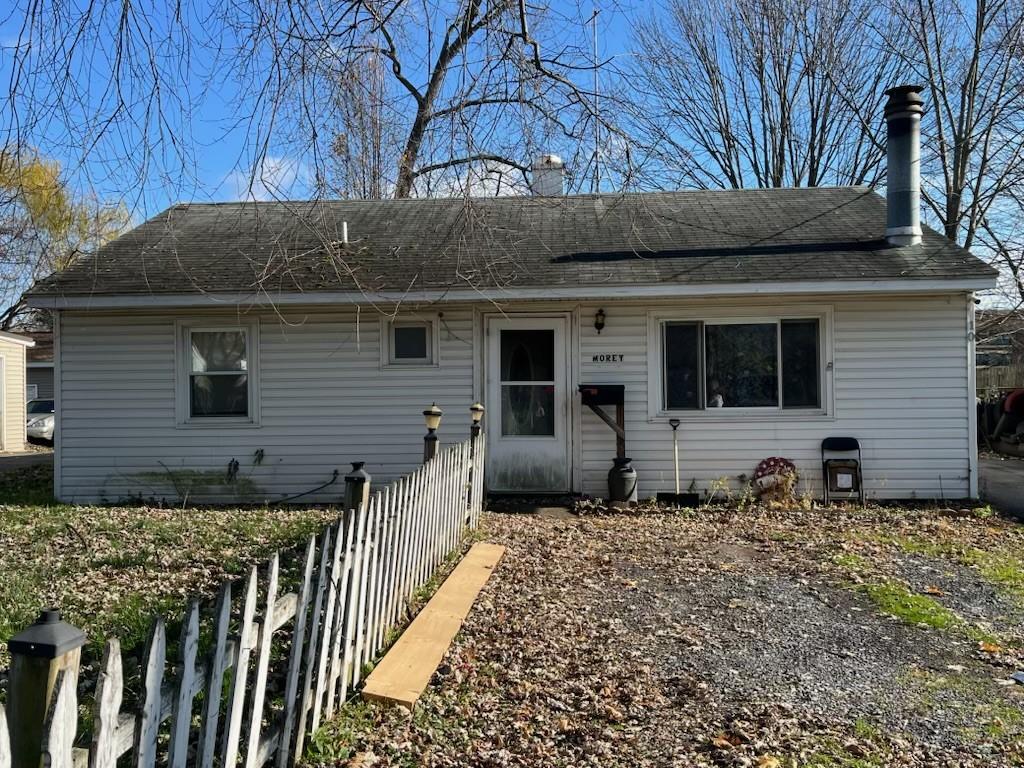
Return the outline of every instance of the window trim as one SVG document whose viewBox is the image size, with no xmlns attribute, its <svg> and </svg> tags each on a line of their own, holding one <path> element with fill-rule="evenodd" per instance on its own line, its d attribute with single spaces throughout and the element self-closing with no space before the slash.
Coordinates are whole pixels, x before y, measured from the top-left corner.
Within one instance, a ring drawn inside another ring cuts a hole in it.
<svg viewBox="0 0 1024 768">
<path fill-rule="evenodd" d="M 175 336 L 176 371 L 175 378 L 176 426 L 183 428 L 258 427 L 260 423 L 259 369 L 259 320 L 229 323 L 212 319 L 176 321 Z M 246 353 L 246 368 L 248 396 L 248 416 L 192 416 L 191 411 L 191 358 L 190 339 L 193 332 L 222 332 L 237 331 L 245 333 Z"/>
<path fill-rule="evenodd" d="M 429 317 L 381 318 L 380 335 L 381 358 L 380 365 L 382 369 L 438 368 L 440 363 L 439 324 L 437 315 Z M 428 337 L 427 342 L 428 358 L 400 359 L 394 357 L 394 329 L 400 327 L 425 327 Z"/>
<path fill-rule="evenodd" d="M 829 305 L 802 305 L 793 307 L 756 306 L 713 309 L 652 310 L 648 312 L 648 421 L 666 421 L 670 418 L 692 421 L 748 419 L 765 421 L 769 420 L 834 419 L 834 408 L 832 378 L 833 332 L 833 307 Z M 700 395 L 702 407 L 694 409 L 666 408 L 666 381 L 664 363 L 664 326 L 671 322 L 716 325 L 771 323 L 777 328 L 776 354 L 779 404 L 774 406 L 713 408 L 705 405 L 705 340 L 702 332 L 700 340 L 701 369 L 700 376 Z M 783 384 L 781 330 L 783 320 L 819 320 L 819 361 L 820 407 L 783 407 L 782 388 Z"/>
</svg>

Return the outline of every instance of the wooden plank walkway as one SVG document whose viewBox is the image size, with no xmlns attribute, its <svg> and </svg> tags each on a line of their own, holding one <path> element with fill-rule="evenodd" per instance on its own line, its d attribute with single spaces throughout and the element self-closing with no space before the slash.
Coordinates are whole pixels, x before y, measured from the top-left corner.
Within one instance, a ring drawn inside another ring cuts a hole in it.
<svg viewBox="0 0 1024 768">
<path fill-rule="evenodd" d="M 365 699 L 397 704 L 412 709 L 454 639 L 477 596 L 503 555 L 506 547 L 487 543 L 478 543 L 473 545 L 467 554 L 367 678 L 362 693 Z"/>
</svg>

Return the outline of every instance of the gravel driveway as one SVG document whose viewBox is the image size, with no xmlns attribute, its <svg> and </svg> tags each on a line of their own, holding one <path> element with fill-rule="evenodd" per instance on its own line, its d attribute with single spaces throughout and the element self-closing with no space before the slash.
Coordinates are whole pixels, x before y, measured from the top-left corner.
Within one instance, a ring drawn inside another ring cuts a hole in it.
<svg viewBox="0 0 1024 768">
<path fill-rule="evenodd" d="M 851 766 L 1024 766 L 1024 688 L 1008 679 L 1014 670 L 1023 668 L 1021 627 L 1022 531 L 1011 522 L 975 519 L 955 511 L 756 511 L 546 520 L 531 516 L 489 515 L 484 534 L 509 550 L 472 611 L 463 631 L 413 715 L 357 703 L 321 737 L 323 764 L 522 766 Z"/>
<path fill-rule="evenodd" d="M 10 453 L 0 452 L 0 474 L 36 466 L 53 465 L 53 451 L 42 448 L 32 448 L 34 449 L 16 453 Z"/>
<path fill-rule="evenodd" d="M 1007 515 L 1011 515 L 1024 520 L 1024 460 L 1019 457 L 1002 456 L 997 454 L 990 454 L 979 458 L 979 487 L 982 498 L 991 503 Z"/>
</svg>

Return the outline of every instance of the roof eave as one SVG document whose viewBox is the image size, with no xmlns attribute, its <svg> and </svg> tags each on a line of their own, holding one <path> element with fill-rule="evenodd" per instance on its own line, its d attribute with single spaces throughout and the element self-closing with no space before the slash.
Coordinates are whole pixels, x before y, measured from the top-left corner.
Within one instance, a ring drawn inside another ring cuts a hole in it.
<svg viewBox="0 0 1024 768">
<path fill-rule="evenodd" d="M 860 294 L 970 292 L 995 288 L 996 282 L 994 275 L 950 278 L 914 278 L 817 281 L 661 284 L 629 285 L 581 285 L 478 289 L 467 287 L 410 291 L 387 291 L 374 293 L 357 291 L 292 292 L 275 294 L 261 293 L 220 293 L 89 295 L 30 295 L 26 298 L 28 306 L 42 309 L 75 310 L 123 309 L 249 307 L 312 304 L 358 304 L 374 302 L 501 302 L 519 300 L 653 299 L 769 295 Z"/>
<path fill-rule="evenodd" d="M 14 333 L 4 331 L 0 331 L 0 340 L 11 342 L 27 347 L 35 347 L 35 341 L 30 338 Z"/>
</svg>

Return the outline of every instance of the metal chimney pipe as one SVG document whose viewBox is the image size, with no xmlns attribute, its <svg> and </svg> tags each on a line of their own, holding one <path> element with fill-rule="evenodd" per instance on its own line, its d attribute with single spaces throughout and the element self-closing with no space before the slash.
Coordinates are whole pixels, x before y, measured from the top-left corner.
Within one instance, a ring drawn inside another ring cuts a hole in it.
<svg viewBox="0 0 1024 768">
<path fill-rule="evenodd" d="M 923 85 L 900 85 L 885 91 L 888 98 L 884 111 L 887 127 L 887 216 L 886 239 L 892 246 L 903 246 L 920 244 L 922 237 L 920 218 L 920 121 L 923 110 L 923 100 L 920 95 Z"/>
</svg>

